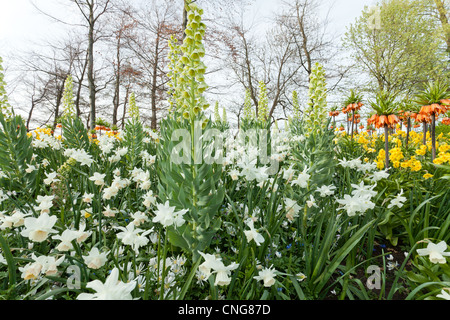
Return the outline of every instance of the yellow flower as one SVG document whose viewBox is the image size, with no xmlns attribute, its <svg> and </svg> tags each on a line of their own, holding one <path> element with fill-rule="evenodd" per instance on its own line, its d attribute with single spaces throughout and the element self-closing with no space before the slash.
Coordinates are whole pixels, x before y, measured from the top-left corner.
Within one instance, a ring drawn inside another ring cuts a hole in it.
<svg viewBox="0 0 450 320">
<path fill-rule="evenodd" d="M 446 144 L 442 144 L 439 148 L 440 149 L 438 149 L 440 153 L 445 153 L 450 150 L 450 145 L 449 145 L 445 143 Z"/>
<path fill-rule="evenodd" d="M 428 173 L 424 175 L 423 178 L 427 180 L 428 179 L 432 178 L 434 176 Z"/>
<path fill-rule="evenodd" d="M 416 154 L 422 156 L 424 156 L 426 154 L 427 150 L 427 146 L 423 145 L 418 149 L 416 150 Z"/>
<path fill-rule="evenodd" d="M 376 161 L 377 167 L 380 171 L 381 170 L 384 169 L 385 165 L 384 161 Z"/>
</svg>

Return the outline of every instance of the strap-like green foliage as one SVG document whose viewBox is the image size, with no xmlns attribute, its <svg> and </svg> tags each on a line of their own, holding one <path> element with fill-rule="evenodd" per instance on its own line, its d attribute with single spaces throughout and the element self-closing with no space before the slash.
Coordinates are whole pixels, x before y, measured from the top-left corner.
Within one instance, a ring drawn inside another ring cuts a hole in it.
<svg viewBox="0 0 450 320">
<path fill-rule="evenodd" d="M 374 101 L 370 101 L 369 103 L 374 111 L 379 115 L 390 115 L 396 112 L 398 105 L 396 101 L 395 100 L 395 96 L 386 92 L 380 91 L 376 96 Z"/>
<path fill-rule="evenodd" d="M 315 174 L 311 174 L 311 184 L 313 184 L 317 187 L 324 185 L 328 185 L 331 183 L 337 162 L 334 160 L 335 156 L 334 147 L 334 136 L 333 131 L 329 130 L 323 132 L 321 131 L 314 130 L 307 136 L 308 131 L 303 121 L 291 123 L 290 128 L 293 134 L 306 137 L 304 141 L 293 146 L 292 154 L 299 165 L 298 169 L 302 171 L 306 165 L 309 169 L 310 172 Z M 331 119 L 328 119 L 326 125 L 330 123 Z"/>
<path fill-rule="evenodd" d="M 184 217 L 187 222 L 181 227 L 177 228 L 169 227 L 168 232 L 169 240 L 174 245 L 192 253 L 195 261 L 199 256 L 198 251 L 203 251 L 208 247 L 213 237 L 221 225 L 221 219 L 217 215 L 224 199 L 224 192 L 219 183 L 222 170 L 220 165 L 203 163 L 199 164 L 191 164 L 187 163 L 177 164 L 172 161 L 173 157 L 172 152 L 179 141 L 172 141 L 172 135 L 175 130 L 188 127 L 188 120 L 176 121 L 169 119 L 164 119 L 161 124 L 161 143 L 157 149 L 158 175 L 160 181 L 158 185 L 160 201 L 164 203 L 169 200 L 171 206 L 175 206 L 177 210 L 184 209 L 189 210 Z M 208 141 L 200 142 L 198 147 L 205 151 Z M 208 122 L 206 130 L 212 129 L 212 123 Z"/>
<path fill-rule="evenodd" d="M 73 118 L 68 117 L 62 120 L 62 123 L 64 139 L 62 142 L 65 148 L 78 149 L 82 149 L 88 151 L 90 147 L 90 143 L 87 131 L 81 119 L 77 117 Z"/>
<path fill-rule="evenodd" d="M 124 139 L 123 146 L 128 148 L 127 156 L 127 167 L 131 170 L 142 162 L 141 156 L 140 155 L 143 150 L 144 146 L 143 140 L 144 138 L 144 131 L 142 123 L 138 121 L 128 121 L 125 127 L 125 134 Z"/>
<path fill-rule="evenodd" d="M 415 100 L 420 106 L 424 106 L 434 104 L 441 104 L 441 100 L 450 98 L 450 92 L 449 85 L 448 81 L 437 80 L 433 82 L 432 81 L 428 82 L 420 92 L 416 96 Z"/>
<path fill-rule="evenodd" d="M 7 185 L 9 190 L 13 190 L 19 192 L 25 192 L 29 193 L 29 189 L 32 184 L 33 175 L 25 175 L 25 171 L 27 164 L 31 163 L 31 159 L 33 154 L 32 139 L 27 136 L 27 131 L 25 123 L 21 116 L 14 116 L 10 119 L 6 119 L 2 112 L 0 114 L 0 122 L 2 127 L 0 131 L 0 168 L 8 177 L 2 179 L 2 184 Z"/>
</svg>

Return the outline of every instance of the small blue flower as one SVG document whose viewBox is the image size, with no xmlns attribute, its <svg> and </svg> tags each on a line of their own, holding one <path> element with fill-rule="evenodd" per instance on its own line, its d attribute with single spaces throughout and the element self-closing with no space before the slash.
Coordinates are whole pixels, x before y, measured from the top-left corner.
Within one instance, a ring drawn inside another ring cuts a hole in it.
<svg viewBox="0 0 450 320">
<path fill-rule="evenodd" d="M 284 289 L 280 287 L 278 288 L 277 289 L 278 292 L 282 292 L 283 290 Z"/>
<path fill-rule="evenodd" d="M 288 249 L 290 249 L 292 246 L 292 244 L 290 244 L 285 247 Z"/>
</svg>

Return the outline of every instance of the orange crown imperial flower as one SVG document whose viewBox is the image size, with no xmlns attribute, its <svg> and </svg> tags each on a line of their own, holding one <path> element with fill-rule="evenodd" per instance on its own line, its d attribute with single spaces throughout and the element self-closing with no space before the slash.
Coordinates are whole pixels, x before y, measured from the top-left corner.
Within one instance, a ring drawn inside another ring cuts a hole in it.
<svg viewBox="0 0 450 320">
<path fill-rule="evenodd" d="M 431 118 L 428 114 L 424 113 L 420 113 L 416 115 L 415 120 L 416 122 L 423 123 L 429 123 L 431 122 Z"/>
<path fill-rule="evenodd" d="M 381 128 L 386 126 L 391 127 L 400 122 L 400 120 L 397 116 L 393 114 L 389 115 L 379 115 L 375 114 L 369 119 L 367 120 L 368 124 L 373 124 L 377 128 Z"/>
<path fill-rule="evenodd" d="M 446 113 L 447 109 L 447 107 L 443 105 L 437 104 L 431 104 L 433 105 L 423 106 L 420 111 L 421 114 L 432 115 L 437 115 Z"/>
</svg>

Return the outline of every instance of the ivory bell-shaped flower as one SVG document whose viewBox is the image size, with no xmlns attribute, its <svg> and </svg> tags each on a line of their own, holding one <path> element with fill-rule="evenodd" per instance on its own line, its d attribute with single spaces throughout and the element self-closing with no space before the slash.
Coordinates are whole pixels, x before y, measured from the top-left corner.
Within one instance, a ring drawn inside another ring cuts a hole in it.
<svg viewBox="0 0 450 320">
<path fill-rule="evenodd" d="M 259 281 L 263 281 L 264 285 L 264 287 L 270 287 L 275 284 L 276 269 L 272 269 L 272 265 L 270 268 L 265 268 L 260 271 L 259 272 L 258 276 L 256 276 L 253 278 Z"/>
<path fill-rule="evenodd" d="M 432 242 L 428 243 L 428 244 L 427 248 L 423 249 L 417 249 L 419 256 L 429 256 L 430 261 L 435 264 L 439 263 L 440 264 L 445 264 L 446 260 L 445 256 L 450 256 L 450 252 L 445 252 L 447 249 L 447 245 L 445 241 L 442 241 L 437 244 L 435 244 Z"/>
<path fill-rule="evenodd" d="M 78 295 L 77 300 L 133 300 L 131 293 L 136 287 L 136 281 L 130 281 L 129 283 L 125 283 L 119 280 L 119 270 L 115 267 L 104 283 L 99 280 L 95 280 L 90 282 L 85 287 L 97 291 L 93 294 L 86 293 L 82 293 Z"/>
<path fill-rule="evenodd" d="M 247 226 L 251 229 L 249 230 L 244 231 L 245 234 L 248 242 L 251 242 L 253 239 L 258 247 L 259 246 L 263 243 L 265 239 L 264 238 L 254 227 L 254 223 L 252 219 L 249 219 L 247 222 Z"/>
<path fill-rule="evenodd" d="M 33 241 L 37 242 L 41 242 L 45 241 L 48 237 L 50 233 L 57 233 L 57 230 L 54 230 L 53 227 L 57 220 L 57 216 L 50 216 L 45 212 L 38 217 L 39 218 L 29 217 L 25 218 L 24 223 L 25 228 L 22 230 L 21 235 L 28 238 Z"/>
</svg>

